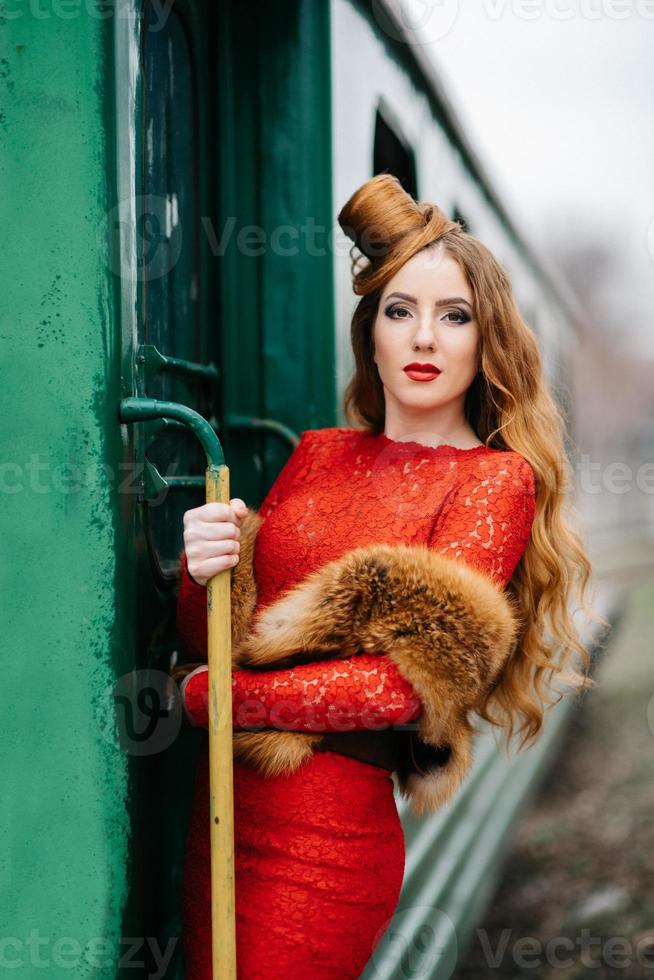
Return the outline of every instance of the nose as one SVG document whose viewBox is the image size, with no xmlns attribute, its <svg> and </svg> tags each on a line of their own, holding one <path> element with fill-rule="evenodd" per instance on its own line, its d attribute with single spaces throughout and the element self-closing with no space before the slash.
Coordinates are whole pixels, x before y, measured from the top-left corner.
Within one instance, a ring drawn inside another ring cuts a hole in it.
<svg viewBox="0 0 654 980">
<path fill-rule="evenodd" d="M 436 348 L 436 342 L 433 330 L 428 326 L 424 324 L 420 324 L 417 329 L 413 339 L 413 351 L 424 350 L 434 351 Z"/>
</svg>

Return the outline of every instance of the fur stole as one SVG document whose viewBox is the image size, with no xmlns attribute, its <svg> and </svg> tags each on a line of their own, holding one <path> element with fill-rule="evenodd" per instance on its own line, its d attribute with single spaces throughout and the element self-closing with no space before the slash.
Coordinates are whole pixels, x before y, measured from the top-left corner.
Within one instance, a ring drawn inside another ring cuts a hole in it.
<svg viewBox="0 0 654 980">
<path fill-rule="evenodd" d="M 453 796 L 470 769 L 473 726 L 468 716 L 484 693 L 496 682 L 516 643 L 519 622 L 512 598 L 483 573 L 464 563 L 438 554 L 423 545 L 372 544 L 354 549 L 316 570 L 262 610 L 252 622 L 257 593 L 252 564 L 255 538 L 263 519 L 252 507 L 241 523 L 241 557 L 232 575 L 232 661 L 236 668 L 274 669 L 321 659 L 347 658 L 362 652 L 386 654 L 412 686 L 424 707 L 411 732 L 397 731 L 401 758 L 396 773 L 401 796 L 409 801 L 414 816 L 435 811 Z M 271 730 L 233 733 L 234 755 L 269 775 L 295 771 L 310 755 L 324 734 Z"/>
</svg>

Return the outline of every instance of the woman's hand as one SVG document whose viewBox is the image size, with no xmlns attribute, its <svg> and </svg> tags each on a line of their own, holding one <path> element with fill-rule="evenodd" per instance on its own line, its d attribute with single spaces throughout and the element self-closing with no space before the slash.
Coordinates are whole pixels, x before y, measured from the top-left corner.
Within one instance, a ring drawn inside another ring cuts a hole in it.
<svg viewBox="0 0 654 980">
<path fill-rule="evenodd" d="M 240 524 L 248 511 L 247 505 L 239 498 L 232 498 L 229 504 L 213 502 L 186 511 L 183 518 L 184 528 L 183 537 L 189 575 L 197 583 L 203 586 L 216 574 L 228 568 L 232 568 L 238 563 L 240 550 Z"/>
</svg>

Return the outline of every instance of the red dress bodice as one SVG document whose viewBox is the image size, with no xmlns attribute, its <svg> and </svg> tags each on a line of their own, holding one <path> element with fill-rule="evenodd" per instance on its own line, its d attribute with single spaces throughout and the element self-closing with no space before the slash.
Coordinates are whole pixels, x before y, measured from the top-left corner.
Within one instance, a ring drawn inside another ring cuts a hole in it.
<svg viewBox="0 0 654 980">
<path fill-rule="evenodd" d="M 500 584 L 508 582 L 524 549 L 534 516 L 534 477 L 532 467 L 518 454 L 479 447 L 467 451 L 444 445 L 433 448 L 341 428 L 303 431 L 300 441 L 258 510 L 263 520 L 255 542 L 254 567 L 258 598 L 255 614 L 312 571 L 357 546 L 378 543 L 424 544 L 446 555 L 469 562 Z M 344 708 L 349 727 L 366 727 L 372 707 L 378 720 L 391 724 L 415 720 L 420 711 L 419 701 L 394 664 L 382 657 L 368 654 L 342 660 L 329 660 L 278 671 L 234 671 L 233 676 L 233 729 L 257 726 L 318 732 L 333 730 L 332 719 L 342 725 Z M 206 658 L 206 589 L 190 579 L 183 554 L 177 625 L 189 658 Z M 186 716 L 196 726 L 208 727 L 208 677 L 200 670 L 184 686 Z M 282 701 L 291 712 L 277 710 Z"/>
</svg>

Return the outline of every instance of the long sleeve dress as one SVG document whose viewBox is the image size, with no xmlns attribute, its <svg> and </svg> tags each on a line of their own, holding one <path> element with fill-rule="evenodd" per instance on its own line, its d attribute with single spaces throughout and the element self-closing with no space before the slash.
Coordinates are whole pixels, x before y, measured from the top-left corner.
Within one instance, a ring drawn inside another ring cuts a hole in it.
<svg viewBox="0 0 654 980">
<path fill-rule="evenodd" d="M 238 980 L 349 980 L 359 977 L 393 915 L 401 890 L 405 861 L 404 838 L 389 770 L 338 753 L 316 751 L 296 772 L 268 778 L 236 759 L 234 766 L 236 930 Z M 466 450 L 444 445 L 432 448 L 350 428 L 307 429 L 258 510 L 263 522 L 257 534 L 253 562 L 258 595 L 254 616 L 305 576 L 353 548 L 374 543 L 425 544 L 439 553 L 471 564 L 500 585 L 508 583 L 528 541 L 535 511 L 535 476 L 530 464 L 518 453 L 481 446 Z M 370 712 L 389 726 L 418 718 L 421 705 L 411 687 L 382 652 L 276 670 L 233 672 L 233 730 L 255 725 L 299 731 L 330 731 L 334 720 L 342 726 L 344 708 L 349 728 L 370 728 Z M 182 892 L 182 921 L 187 980 L 211 980 L 211 951 L 208 741 L 198 757 L 193 807 L 187 835 Z M 206 658 L 206 589 L 192 581 L 183 555 L 177 614 L 178 631 L 187 659 Z M 185 712 L 193 725 L 207 727 L 207 671 L 198 670 L 184 684 Z"/>
</svg>

